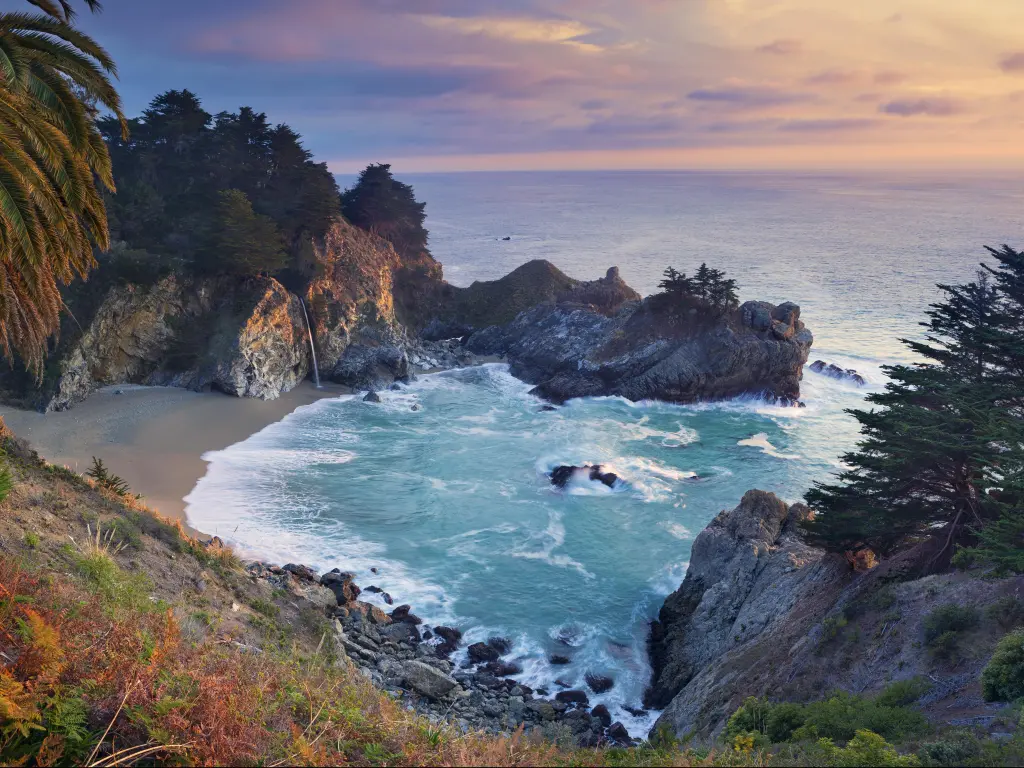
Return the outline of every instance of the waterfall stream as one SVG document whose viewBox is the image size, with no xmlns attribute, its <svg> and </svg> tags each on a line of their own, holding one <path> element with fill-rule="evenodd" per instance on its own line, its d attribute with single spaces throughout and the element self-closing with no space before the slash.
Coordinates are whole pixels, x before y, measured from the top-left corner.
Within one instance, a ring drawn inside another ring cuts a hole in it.
<svg viewBox="0 0 1024 768">
<path fill-rule="evenodd" d="M 307 328 L 312 357 L 315 386 L 319 389 L 320 383 L 317 360 L 313 338 L 312 330 L 304 302 L 300 296 L 300 304 L 302 308 Z"/>
</svg>

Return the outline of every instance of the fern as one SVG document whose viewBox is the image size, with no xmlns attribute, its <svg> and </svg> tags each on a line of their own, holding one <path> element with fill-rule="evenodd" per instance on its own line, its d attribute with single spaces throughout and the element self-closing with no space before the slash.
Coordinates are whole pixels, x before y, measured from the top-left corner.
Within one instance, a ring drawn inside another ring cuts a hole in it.
<svg viewBox="0 0 1024 768">
<path fill-rule="evenodd" d="M 77 691 L 73 691 L 71 696 L 56 698 L 47 716 L 46 721 L 49 730 L 62 736 L 69 741 L 81 744 L 90 738 L 90 733 L 87 726 L 88 709 L 84 700 Z"/>
<path fill-rule="evenodd" d="M 13 488 L 13 478 L 8 467 L 4 466 L 0 466 L 0 502 L 4 501 L 8 496 Z"/>
<path fill-rule="evenodd" d="M 110 472 L 102 460 L 94 456 L 92 467 L 86 472 L 86 476 L 94 480 L 96 484 L 124 497 L 130 494 L 130 488 L 127 482 L 122 478 L 114 473 Z"/>
</svg>

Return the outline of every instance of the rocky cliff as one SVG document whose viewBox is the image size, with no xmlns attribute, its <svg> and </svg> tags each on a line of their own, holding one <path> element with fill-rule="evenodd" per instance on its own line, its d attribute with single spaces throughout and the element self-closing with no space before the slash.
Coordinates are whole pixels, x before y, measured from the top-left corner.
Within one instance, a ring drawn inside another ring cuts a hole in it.
<svg viewBox="0 0 1024 768">
<path fill-rule="evenodd" d="M 921 676 L 931 687 L 917 702 L 934 721 L 956 724 L 987 724 L 1002 706 L 983 702 L 977 680 L 999 637 L 1005 632 L 996 619 L 983 619 L 959 640 L 964 652 L 953 657 L 938 654 L 926 642 L 924 622 L 936 608 L 950 603 L 982 609 L 1024 588 L 1024 577 L 982 579 L 966 572 L 915 578 L 920 553 L 910 551 L 866 572 L 855 572 L 845 558 L 806 545 L 797 524 L 810 513 L 802 504 L 788 506 L 772 493 L 749 491 L 735 509 L 719 514 L 694 541 L 687 574 L 679 589 L 667 598 L 651 631 L 650 650 L 653 675 L 645 705 L 664 709 L 657 724 L 679 736 L 696 735 L 704 739 L 720 732 L 728 718 L 747 696 L 767 696 L 774 701 L 811 701 L 838 689 L 854 693 L 877 693 L 889 682 Z"/>
<path fill-rule="evenodd" d="M 572 295 L 561 301 L 543 304 L 521 313 L 508 325 L 491 327 L 471 335 L 466 346 L 477 354 L 500 354 L 508 357 L 513 375 L 536 385 L 535 393 L 557 402 L 583 396 L 618 395 L 632 400 L 657 399 L 683 403 L 732 397 L 744 394 L 763 395 L 794 403 L 799 397 L 799 381 L 814 337 L 801 321 L 799 307 L 790 303 L 775 306 L 762 302 L 748 302 L 728 316 L 710 319 L 688 313 L 677 316 L 661 294 L 642 301 L 629 300 L 597 306 L 578 303 Z M 580 295 L 594 295 L 592 287 Z"/>
<path fill-rule="evenodd" d="M 603 278 L 585 282 L 571 278 L 546 261 L 530 261 L 503 278 L 459 288 L 443 282 L 440 265 L 426 252 L 410 260 L 399 255 L 388 241 L 338 218 L 323 238 L 311 243 L 316 272 L 298 297 L 273 278 L 197 277 L 180 266 L 144 278 L 120 273 L 113 263 L 102 266 L 94 280 L 66 299 L 73 310 L 52 353 L 41 385 L 25 374 L 0 374 L 0 386 L 5 400 L 46 410 L 66 409 L 100 386 L 127 383 L 169 385 L 270 399 L 298 384 L 312 367 L 306 316 L 312 330 L 320 378 L 361 390 L 383 388 L 423 371 L 472 364 L 477 356 L 506 356 L 515 375 L 536 385 L 536 393 L 556 402 L 587 395 L 620 395 L 635 400 L 650 398 L 681 402 L 757 394 L 795 402 L 812 338 L 800 319 L 797 305 L 750 302 L 720 318 L 677 311 L 663 294 L 643 299 L 611 268 Z"/>
<path fill-rule="evenodd" d="M 309 353 L 299 301 L 274 279 L 258 278 L 245 280 L 185 277 L 173 273 L 147 285 L 115 284 L 108 288 L 90 316 L 80 318 L 81 329 L 50 357 L 47 379 L 33 397 L 33 405 L 44 411 L 67 409 L 100 386 L 126 383 L 179 386 L 195 389 L 214 389 L 238 396 L 274 399 L 303 379 L 309 370 Z"/>
</svg>

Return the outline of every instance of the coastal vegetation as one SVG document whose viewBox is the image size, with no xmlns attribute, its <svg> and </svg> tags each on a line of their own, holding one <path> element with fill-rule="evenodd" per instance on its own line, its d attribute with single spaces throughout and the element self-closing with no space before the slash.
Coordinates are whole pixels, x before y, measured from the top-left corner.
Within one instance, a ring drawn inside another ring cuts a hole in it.
<svg viewBox="0 0 1024 768">
<path fill-rule="evenodd" d="M 246 107 L 213 115 L 203 109 L 199 96 L 187 90 L 165 92 L 155 97 L 140 117 L 127 120 L 129 136 L 125 138 L 116 121 L 107 118 L 97 121 L 111 155 L 118 182 L 117 192 L 106 196 L 112 238 L 136 260 L 204 274 L 276 275 L 292 285 L 309 279 L 316 271 L 310 240 L 323 235 L 340 211 L 339 189 L 325 164 L 314 162 L 297 134 L 285 124 L 272 125 L 265 114 Z"/>
<path fill-rule="evenodd" d="M 924 339 L 903 341 L 924 363 L 886 367 L 889 380 L 883 392 L 870 394 L 866 399 L 874 408 L 849 411 L 861 424 L 863 438 L 857 450 L 841 457 L 847 467 L 836 483 L 820 483 L 807 493 L 808 503 L 820 514 L 806 525 L 812 540 L 838 552 L 870 549 L 884 555 L 916 543 L 929 542 L 933 545 L 925 567 L 938 570 L 948 565 L 955 552 L 958 563 L 983 562 L 1005 570 L 1021 571 L 1024 565 L 1024 414 L 1021 410 L 1024 383 L 1024 255 L 1007 246 L 989 251 L 996 265 L 983 265 L 974 281 L 961 285 L 939 285 L 945 297 L 929 308 Z"/>
<path fill-rule="evenodd" d="M 32 0 L 39 12 L 0 12 L 0 348 L 9 361 L 16 352 L 37 376 L 41 374 L 48 339 L 58 330 L 63 304 L 58 286 L 83 277 L 94 267 L 93 245 L 105 250 L 109 244 L 107 213 L 100 191 L 115 189 L 111 158 L 94 118 L 99 106 L 112 111 L 108 130 L 125 137 L 126 125 L 118 95 L 110 80 L 117 72 L 111 56 L 94 40 L 72 25 L 73 9 L 68 1 Z M 95 11 L 100 5 L 91 0 L 86 4 Z"/>
<path fill-rule="evenodd" d="M 657 285 L 671 301 L 673 311 L 694 309 L 712 317 L 719 317 L 737 308 L 739 303 L 736 280 L 726 277 L 724 272 L 701 263 L 691 278 L 670 266 L 664 272 L 664 279 Z"/>
</svg>

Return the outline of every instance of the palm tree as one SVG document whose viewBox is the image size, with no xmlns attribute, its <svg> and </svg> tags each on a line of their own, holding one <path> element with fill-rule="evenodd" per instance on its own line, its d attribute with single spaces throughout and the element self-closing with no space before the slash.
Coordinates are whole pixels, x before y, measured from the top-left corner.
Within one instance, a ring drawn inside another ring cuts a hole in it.
<svg viewBox="0 0 1024 768">
<path fill-rule="evenodd" d="M 93 244 L 103 250 L 110 247 L 106 214 L 99 185 L 114 190 L 110 156 L 95 123 L 97 105 L 107 106 L 126 128 L 118 94 L 109 79 L 117 74 L 114 62 L 102 47 L 70 24 L 74 12 L 66 0 L 29 0 L 41 13 L 0 12 L 0 349 L 10 360 L 15 352 L 40 377 L 48 339 L 58 330 L 62 303 L 58 285 L 86 275 L 94 267 Z M 96 0 L 85 0 L 92 11 L 100 8 Z"/>
</svg>

